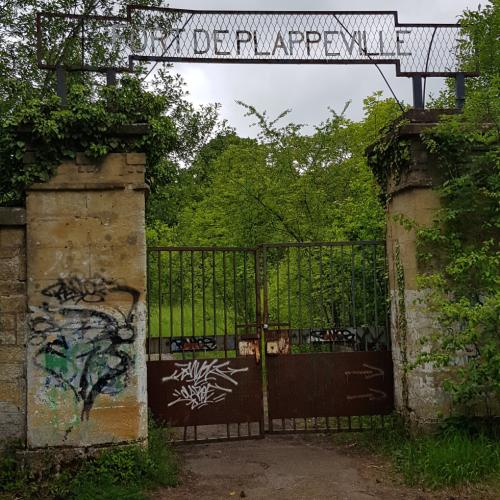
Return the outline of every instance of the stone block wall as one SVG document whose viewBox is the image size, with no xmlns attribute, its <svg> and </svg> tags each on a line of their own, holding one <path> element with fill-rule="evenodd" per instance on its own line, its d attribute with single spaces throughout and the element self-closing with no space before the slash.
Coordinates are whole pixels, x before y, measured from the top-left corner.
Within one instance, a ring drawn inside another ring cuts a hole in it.
<svg viewBox="0 0 500 500">
<path fill-rule="evenodd" d="M 77 155 L 76 161 L 62 164 L 53 178 L 46 183 L 31 186 L 27 193 L 26 208 L 27 231 L 29 332 L 27 359 L 27 442 L 30 449 L 52 446 L 86 447 L 97 445 L 141 441 L 147 437 L 147 419 L 145 341 L 146 312 L 145 308 L 146 272 L 144 154 L 110 154 L 99 164 L 90 163 L 83 155 Z"/>
<path fill-rule="evenodd" d="M 400 217 L 416 222 L 419 227 L 428 227 L 432 224 L 440 207 L 439 193 L 433 188 L 441 184 L 439 161 L 427 153 L 420 136 L 421 132 L 426 128 L 434 126 L 438 117 L 421 112 L 420 116 L 401 129 L 401 139 L 406 141 L 410 150 L 410 165 L 388 181 L 387 191 L 390 199 L 387 209 L 387 247 L 391 309 L 391 327 L 396 409 L 402 414 L 416 427 L 432 425 L 443 415 L 447 415 L 450 410 L 450 399 L 443 388 L 444 373 L 430 365 L 421 365 L 411 370 L 407 369 L 424 349 L 428 348 L 421 340 L 439 330 L 439 325 L 426 305 L 427 290 L 420 288 L 417 283 L 417 276 L 426 271 L 418 259 L 417 238 L 416 231 L 402 225 Z"/>
<path fill-rule="evenodd" d="M 25 211 L 21 208 L 0 208 L 0 441 L 25 438 L 26 430 L 26 316 L 27 309 L 26 292 L 26 252 Z"/>
</svg>

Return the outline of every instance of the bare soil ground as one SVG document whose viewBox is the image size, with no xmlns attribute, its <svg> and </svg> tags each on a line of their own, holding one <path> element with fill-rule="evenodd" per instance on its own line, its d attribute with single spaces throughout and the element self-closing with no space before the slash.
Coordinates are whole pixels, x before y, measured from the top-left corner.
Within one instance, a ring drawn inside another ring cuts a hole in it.
<svg viewBox="0 0 500 500">
<path fill-rule="evenodd" d="M 436 493 L 403 486 L 391 472 L 389 464 L 382 458 L 351 450 L 335 443 L 331 436 L 311 435 L 269 436 L 262 440 L 186 445 L 178 448 L 183 470 L 180 486 L 155 492 L 150 498 L 164 500 L 185 500 L 198 499 L 209 500 L 234 498 L 290 500 L 306 499 L 311 500 L 333 499 L 352 500 L 398 499 L 415 500 L 440 499 L 452 500 L 465 499 L 494 499 L 488 491 L 449 491 Z"/>
</svg>

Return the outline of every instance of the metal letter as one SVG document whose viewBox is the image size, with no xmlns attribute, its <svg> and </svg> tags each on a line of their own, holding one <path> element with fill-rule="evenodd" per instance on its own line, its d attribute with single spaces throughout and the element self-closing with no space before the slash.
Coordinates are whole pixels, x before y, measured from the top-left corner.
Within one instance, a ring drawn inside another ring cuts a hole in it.
<svg viewBox="0 0 500 500">
<path fill-rule="evenodd" d="M 244 30 L 238 30 L 237 32 L 236 30 L 237 48 L 237 55 L 241 55 L 241 44 L 250 42 L 252 38 L 252 36 L 251 32 Z M 247 35 L 247 38 L 240 38 L 241 34 L 242 36 L 243 34 Z"/>
<path fill-rule="evenodd" d="M 363 40 L 362 49 L 360 46 L 360 55 L 373 56 L 381 55 L 377 52 L 369 52 L 368 47 L 367 35 L 366 31 L 363 31 Z"/>
<path fill-rule="evenodd" d="M 223 39 L 219 38 L 219 35 L 224 35 L 229 34 L 229 30 L 214 30 L 213 34 L 214 42 L 214 46 L 215 54 L 218 55 L 230 55 L 230 52 L 226 51 L 220 51 L 219 48 L 218 44 L 223 42 Z"/>
<path fill-rule="evenodd" d="M 412 54 L 411 52 L 407 53 L 401 51 L 401 46 L 404 42 L 405 41 L 401 39 L 401 35 L 410 34 L 411 34 L 411 30 L 397 30 L 396 33 L 397 39 L 396 43 L 397 47 L 397 55 L 400 56 L 411 56 Z"/>
<path fill-rule="evenodd" d="M 329 44 L 333 41 L 328 39 L 328 35 L 339 35 L 339 31 L 325 31 L 324 33 L 324 37 L 323 42 L 324 40 L 325 55 L 328 56 L 340 56 L 340 52 L 329 52 Z"/>
<path fill-rule="evenodd" d="M 354 48 L 354 46 L 356 42 L 356 37 L 359 33 L 357 31 L 353 32 L 352 36 L 348 34 L 348 35 L 351 39 L 351 42 L 349 46 L 346 36 L 346 34 L 342 31 L 341 33 L 342 39 L 346 48 L 346 49 L 349 53 L 349 55 L 352 55 L 352 52 Z"/>
<path fill-rule="evenodd" d="M 306 40 L 307 54 L 309 57 L 310 53 L 310 48 L 311 44 L 316 44 L 320 42 L 321 40 L 321 34 L 317 31 L 306 31 Z M 311 38 L 311 35 L 316 35 L 315 39 Z"/>
<path fill-rule="evenodd" d="M 257 55 L 270 55 L 270 52 L 259 52 L 258 49 L 258 42 L 257 35 L 256 31 L 253 32 L 254 48 L 254 54 Z"/>
<path fill-rule="evenodd" d="M 298 31 L 289 31 L 289 38 L 290 54 L 293 54 L 293 45 L 295 44 L 299 44 L 304 41 L 304 35 L 302 32 Z M 296 39 L 293 38 L 293 35 L 300 35 L 300 38 Z"/>
<path fill-rule="evenodd" d="M 194 32 L 194 50 L 195 54 L 205 54 L 209 51 L 210 45 L 210 39 L 209 34 L 206 30 L 200 29 L 195 29 Z M 198 34 L 201 34 L 202 32 L 205 36 L 206 44 L 206 48 L 203 50 L 200 49 L 198 43 Z"/>
<path fill-rule="evenodd" d="M 383 56 L 393 56 L 396 54 L 392 52 L 384 53 L 384 46 L 383 31 L 379 31 L 379 37 L 380 55 Z"/>
<path fill-rule="evenodd" d="M 272 54 L 274 56 L 278 48 L 279 49 L 283 49 L 286 55 L 289 55 L 289 53 L 282 36 L 280 31 L 278 32 L 274 46 Z"/>
</svg>

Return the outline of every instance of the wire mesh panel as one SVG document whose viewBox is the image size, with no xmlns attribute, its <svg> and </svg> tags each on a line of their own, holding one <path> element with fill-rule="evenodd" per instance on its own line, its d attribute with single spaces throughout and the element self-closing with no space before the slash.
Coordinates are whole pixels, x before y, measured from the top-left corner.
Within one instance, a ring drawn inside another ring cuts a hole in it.
<svg viewBox="0 0 500 500">
<path fill-rule="evenodd" d="M 266 341 L 266 368 L 269 431 L 313 431 L 333 429 L 338 430 L 352 430 L 352 417 L 357 417 L 362 426 L 373 425 L 373 416 L 387 415 L 393 411 L 393 379 L 388 316 L 386 261 L 383 241 L 358 242 L 264 245 L 262 257 L 264 306 L 263 318 Z"/>
<path fill-rule="evenodd" d="M 155 417 L 184 430 L 177 437 L 184 440 L 227 439 L 262 436 L 263 421 L 262 385 L 257 326 L 258 304 L 257 295 L 256 250 L 224 248 L 149 248 L 148 255 L 148 387 L 149 403 Z M 256 346 L 253 351 L 248 346 Z"/>
<path fill-rule="evenodd" d="M 450 76 L 458 73 L 477 74 L 473 54 L 459 54 L 466 47 L 462 42 L 465 37 L 458 24 L 418 24 L 400 23 L 397 12 L 389 11 L 216 11 L 175 9 L 140 6 L 128 6 L 126 16 L 80 16 L 71 14 L 39 13 L 37 21 L 39 67 L 53 68 L 59 63 L 70 69 L 100 70 L 104 66 L 126 71 L 131 69 L 135 61 L 180 62 L 336 64 L 395 64 L 398 76 Z M 55 60 L 53 46 L 54 26 L 66 23 L 75 45 L 65 61 Z M 95 37 L 100 43 L 96 48 L 85 41 Z"/>
</svg>

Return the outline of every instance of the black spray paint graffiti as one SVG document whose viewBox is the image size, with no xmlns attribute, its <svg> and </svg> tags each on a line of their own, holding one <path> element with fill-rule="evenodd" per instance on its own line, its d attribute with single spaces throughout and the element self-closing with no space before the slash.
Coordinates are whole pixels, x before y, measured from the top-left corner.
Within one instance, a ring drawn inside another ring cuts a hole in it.
<svg viewBox="0 0 500 500">
<path fill-rule="evenodd" d="M 137 290 L 98 276 L 91 279 L 83 279 L 75 277 L 60 280 L 54 285 L 41 291 L 44 296 L 52 298 L 57 305 L 50 305 L 46 303 L 32 314 L 30 344 L 37 347 L 34 363 L 48 373 L 46 383 L 47 387 L 57 387 L 72 391 L 77 401 L 82 401 L 81 420 L 88 419 L 97 396 L 101 394 L 116 395 L 123 391 L 127 384 L 133 361 L 129 346 L 136 340 L 135 321 L 135 313 L 140 294 Z M 129 305 L 127 312 L 106 306 L 106 300 L 112 294 L 120 294 Z"/>
<path fill-rule="evenodd" d="M 311 330 L 309 343 L 339 343 L 349 345 L 357 345 L 363 350 L 373 351 L 374 350 L 387 350 L 385 330 L 380 327 L 377 332 L 372 328 L 366 327 L 359 327 L 357 328 L 341 328 L 321 329 Z"/>
<path fill-rule="evenodd" d="M 177 352 L 194 351 L 215 351 L 217 348 L 217 343 L 216 338 L 212 337 L 181 337 L 172 339 L 170 346 L 170 351 L 173 353 Z"/>
</svg>

